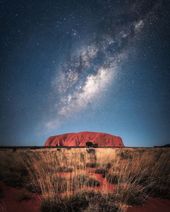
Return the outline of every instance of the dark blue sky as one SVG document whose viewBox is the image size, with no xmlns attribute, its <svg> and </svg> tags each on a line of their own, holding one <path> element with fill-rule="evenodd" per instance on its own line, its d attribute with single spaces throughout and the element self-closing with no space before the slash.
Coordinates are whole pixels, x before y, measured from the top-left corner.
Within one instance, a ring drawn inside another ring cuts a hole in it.
<svg viewBox="0 0 170 212">
<path fill-rule="evenodd" d="M 169 4 L 167 0 L 158 1 L 104 0 L 93 0 L 79 1 L 75 0 L 63 1 L 59 0 L 43 1 L 18 1 L 0 0 L 0 69 L 1 73 L 0 82 L 0 145 L 42 145 L 48 136 L 67 132 L 90 131 L 101 131 L 121 136 L 126 146 L 151 146 L 169 143 L 170 133 L 170 30 Z"/>
</svg>

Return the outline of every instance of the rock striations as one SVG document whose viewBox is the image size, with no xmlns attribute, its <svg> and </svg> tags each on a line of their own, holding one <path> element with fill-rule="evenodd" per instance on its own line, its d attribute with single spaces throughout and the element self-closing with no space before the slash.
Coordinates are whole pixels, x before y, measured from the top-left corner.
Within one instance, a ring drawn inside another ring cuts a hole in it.
<svg viewBox="0 0 170 212">
<path fill-rule="evenodd" d="M 121 137 L 115 136 L 109 134 L 98 132 L 81 132 L 77 133 L 70 133 L 58 135 L 53 136 L 49 137 L 45 143 L 45 146 L 64 146 L 83 147 L 87 146 L 104 147 L 124 147 L 123 141 L 122 141 Z"/>
</svg>

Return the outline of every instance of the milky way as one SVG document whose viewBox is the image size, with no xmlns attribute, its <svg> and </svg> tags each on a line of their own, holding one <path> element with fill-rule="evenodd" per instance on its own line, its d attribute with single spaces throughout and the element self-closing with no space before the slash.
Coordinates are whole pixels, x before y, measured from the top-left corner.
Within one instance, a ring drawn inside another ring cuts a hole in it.
<svg viewBox="0 0 170 212">
<path fill-rule="evenodd" d="M 110 1 L 108 1 L 103 4 L 106 13 L 104 17 L 99 17 L 99 22 L 96 27 L 96 32 L 94 38 L 84 45 L 82 44 L 72 50 L 69 60 L 63 62 L 63 64 L 59 67 L 52 83 L 51 95 L 53 96 L 52 109 L 52 117 L 46 122 L 46 127 L 50 129 L 58 127 L 66 119 L 81 111 L 92 104 L 98 104 L 103 97 L 101 96 L 108 90 L 110 85 L 113 84 L 116 77 L 121 69 L 121 65 L 127 58 L 131 47 L 131 43 L 136 41 L 134 40 L 139 37 L 141 32 L 149 20 L 153 18 L 154 12 L 159 4 L 159 2 L 152 2 L 148 3 L 146 8 L 146 2 L 141 1 L 130 4 L 125 4 L 119 8 L 114 9 L 114 8 Z M 105 31 L 100 32 L 100 27 L 105 27 Z"/>
</svg>

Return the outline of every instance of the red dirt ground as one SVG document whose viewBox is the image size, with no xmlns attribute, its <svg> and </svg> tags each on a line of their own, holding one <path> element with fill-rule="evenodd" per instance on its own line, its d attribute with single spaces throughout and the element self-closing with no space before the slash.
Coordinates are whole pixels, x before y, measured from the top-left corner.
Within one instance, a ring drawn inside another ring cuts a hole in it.
<svg viewBox="0 0 170 212">
<path fill-rule="evenodd" d="M 150 198 L 145 202 L 146 203 L 142 206 L 129 207 L 127 210 L 127 212 L 170 212 L 170 200 L 166 200 L 157 198 Z"/>
<path fill-rule="evenodd" d="M 29 200 L 18 201 L 17 199 L 16 199 L 20 192 L 21 192 L 25 189 L 21 188 L 21 189 L 9 187 L 2 183 L 0 183 L 0 187 L 1 187 L 4 194 L 4 198 L 1 198 L 0 201 L 0 212 L 39 212 L 40 204 L 40 198 L 38 195 L 32 194 L 32 198 Z"/>
<path fill-rule="evenodd" d="M 91 169 L 87 169 L 89 173 L 89 177 L 90 177 L 94 178 L 100 182 L 100 186 L 99 186 L 95 188 L 92 189 L 94 190 L 103 192 L 107 191 L 105 192 L 113 192 L 115 188 L 116 187 L 112 184 L 108 183 L 108 181 L 100 174 L 96 174 L 95 172 L 95 168 L 89 168 Z"/>
</svg>

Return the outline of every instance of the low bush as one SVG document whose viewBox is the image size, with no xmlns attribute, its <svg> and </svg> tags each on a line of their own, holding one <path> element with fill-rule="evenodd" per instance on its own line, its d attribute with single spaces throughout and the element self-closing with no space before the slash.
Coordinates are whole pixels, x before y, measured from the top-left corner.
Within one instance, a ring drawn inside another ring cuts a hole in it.
<svg viewBox="0 0 170 212">
<path fill-rule="evenodd" d="M 104 178 L 107 172 L 107 170 L 102 168 L 98 168 L 100 169 L 96 169 L 95 172 L 97 174 L 101 174 Z"/>
<path fill-rule="evenodd" d="M 96 163 L 86 163 L 86 167 L 89 168 L 95 168 L 99 165 Z"/>
<path fill-rule="evenodd" d="M 40 208 L 41 212 L 75 212 L 73 211 L 79 212 L 83 211 L 83 209 L 87 208 L 88 204 L 88 201 L 84 196 L 80 195 L 77 194 L 77 195 L 72 196 L 68 199 L 63 199 L 59 201 L 55 201 L 50 199 L 44 200 L 42 201 L 41 206 Z"/>
<path fill-rule="evenodd" d="M 73 178 L 73 182 L 74 188 L 78 187 L 87 186 L 91 187 L 100 186 L 100 182 L 93 178 L 91 178 L 85 175 L 79 175 Z"/>
<path fill-rule="evenodd" d="M 67 188 L 67 183 L 66 179 L 58 176 L 56 176 L 56 177 L 52 179 L 52 183 L 54 190 L 56 193 L 59 192 L 63 192 L 67 191 L 68 187 Z"/>
<path fill-rule="evenodd" d="M 96 152 L 94 148 L 88 148 L 86 149 L 87 153 L 91 154 L 95 154 L 95 152 Z"/>
<path fill-rule="evenodd" d="M 113 198 L 109 198 L 109 195 L 104 196 L 99 193 L 95 192 L 84 192 L 82 191 L 67 199 L 62 199 L 58 201 L 53 201 L 46 199 L 48 200 L 43 200 L 41 206 L 41 212 L 66 212 L 77 212 L 88 211 L 107 212 L 116 212 L 118 211 L 118 207 L 115 204 L 115 202 Z"/>
<path fill-rule="evenodd" d="M 41 194 L 41 189 L 39 185 L 38 184 L 28 183 L 23 186 L 30 192 L 34 193 Z"/>
<path fill-rule="evenodd" d="M 91 187 L 100 186 L 100 182 L 93 178 L 88 178 L 85 182 L 84 184 L 87 186 Z"/>
<path fill-rule="evenodd" d="M 107 163 L 106 165 L 105 163 L 105 168 L 108 169 L 109 169 L 113 166 L 112 165 L 111 163 Z"/>
<path fill-rule="evenodd" d="M 119 177 L 116 175 L 111 174 L 107 174 L 106 177 L 107 181 L 112 184 L 118 184 L 119 180 Z"/>
<path fill-rule="evenodd" d="M 31 193 L 28 192 L 28 191 L 22 190 L 24 191 L 21 191 L 17 194 L 16 199 L 18 201 L 30 200 L 32 198 Z"/>
<path fill-rule="evenodd" d="M 146 194 L 142 188 L 133 184 L 130 184 L 125 187 L 121 187 L 120 185 L 119 190 L 117 193 L 117 195 L 116 199 L 122 203 L 124 203 L 128 205 L 141 205 L 143 204 L 145 200 L 147 195 Z"/>
<path fill-rule="evenodd" d="M 153 197 L 157 197 L 165 199 L 170 199 L 170 190 L 169 186 L 165 185 L 153 184 L 155 185 L 146 187 L 145 191 L 151 196 Z"/>
<path fill-rule="evenodd" d="M 123 151 L 119 153 L 120 159 L 127 160 L 128 159 L 132 159 L 133 158 L 131 154 L 127 151 Z"/>
</svg>

